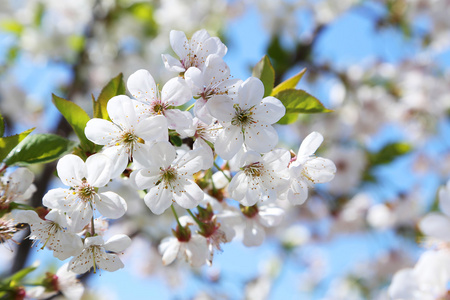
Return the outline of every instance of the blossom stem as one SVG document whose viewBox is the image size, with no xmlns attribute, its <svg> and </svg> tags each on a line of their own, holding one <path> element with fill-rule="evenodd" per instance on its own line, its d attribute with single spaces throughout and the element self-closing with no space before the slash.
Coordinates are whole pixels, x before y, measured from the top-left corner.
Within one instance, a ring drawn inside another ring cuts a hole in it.
<svg viewBox="0 0 450 300">
<path fill-rule="evenodd" d="M 190 209 L 186 209 L 191 216 L 201 229 L 202 227 L 203 229 L 203 225 L 205 225 L 192 213 Z"/>
<path fill-rule="evenodd" d="M 91 236 L 95 236 L 95 229 L 94 222 L 94 218 L 92 215 L 91 222 Z"/>
<path fill-rule="evenodd" d="M 179 227 L 182 228 L 183 228 L 183 227 L 180 222 L 179 219 L 179 218 L 177 214 L 173 205 L 172 203 L 171 208 L 177 222 Z"/>
<path fill-rule="evenodd" d="M 231 178 L 218 166 L 216 162 L 214 162 L 214 166 L 220 171 L 222 172 L 222 173 L 229 182 L 231 182 Z"/>
<path fill-rule="evenodd" d="M 195 103 L 191 105 L 185 110 L 188 111 L 194 107 Z"/>
</svg>

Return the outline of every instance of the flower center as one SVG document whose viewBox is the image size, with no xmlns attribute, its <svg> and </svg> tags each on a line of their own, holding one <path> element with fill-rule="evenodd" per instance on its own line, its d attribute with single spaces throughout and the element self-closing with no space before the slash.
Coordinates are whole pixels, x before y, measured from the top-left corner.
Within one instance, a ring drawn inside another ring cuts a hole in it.
<svg viewBox="0 0 450 300">
<path fill-rule="evenodd" d="M 95 193 L 95 188 L 89 185 L 89 183 L 87 183 L 85 179 L 83 179 L 83 183 L 79 186 L 77 188 L 76 192 L 81 200 L 87 202 L 91 201 Z"/>
<path fill-rule="evenodd" d="M 248 176 L 253 177 L 261 177 L 263 173 L 264 169 L 262 164 L 260 162 L 257 162 L 253 163 L 244 167 L 243 168 L 244 173 Z"/>
<path fill-rule="evenodd" d="M 161 180 L 167 187 L 167 185 L 171 185 L 172 182 L 176 180 L 177 176 L 177 173 L 175 169 L 170 166 L 167 169 L 163 170 L 162 177 L 161 175 Z"/>
<path fill-rule="evenodd" d="M 252 116 L 253 116 L 253 112 L 252 111 L 253 107 L 249 109 L 241 109 L 238 104 L 234 104 L 233 106 L 235 110 L 235 115 L 230 123 L 235 126 L 239 126 L 244 127 L 249 125 L 250 124 L 255 123 Z"/>
</svg>

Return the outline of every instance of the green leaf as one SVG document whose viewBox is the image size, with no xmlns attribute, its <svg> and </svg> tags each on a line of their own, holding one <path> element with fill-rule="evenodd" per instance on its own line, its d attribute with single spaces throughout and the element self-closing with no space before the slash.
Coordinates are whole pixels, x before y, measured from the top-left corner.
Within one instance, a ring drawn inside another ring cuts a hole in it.
<svg viewBox="0 0 450 300">
<path fill-rule="evenodd" d="M 293 114 L 285 114 L 277 123 L 282 125 L 286 125 L 291 124 L 297 121 L 299 114 L 295 113 Z"/>
<path fill-rule="evenodd" d="M 273 96 L 277 94 L 282 91 L 289 89 L 295 89 L 295 88 L 298 83 L 302 78 L 306 71 L 306 67 L 299 72 L 299 73 L 288 79 L 282 82 L 278 85 L 272 90 L 271 95 Z"/>
<path fill-rule="evenodd" d="M 124 95 L 126 91 L 122 72 L 119 75 L 109 81 L 109 82 L 102 90 L 97 100 L 95 100 L 93 96 L 94 118 L 108 119 L 108 115 L 106 107 L 109 100 L 113 97 L 119 95 Z"/>
<path fill-rule="evenodd" d="M 52 94 L 52 100 L 54 104 L 71 126 L 78 137 L 80 141 L 80 145 L 84 150 L 88 151 L 92 151 L 95 146 L 91 141 L 86 138 L 84 131 L 86 124 L 90 119 L 89 116 L 83 109 L 73 102 L 64 99 Z"/>
<path fill-rule="evenodd" d="M 54 134 L 36 134 L 30 136 L 22 141 L 8 156 L 4 162 L 8 165 L 16 164 L 21 165 L 50 162 L 57 159 L 66 154 L 71 153 L 76 145 L 76 143 Z"/>
<path fill-rule="evenodd" d="M 401 142 L 396 142 L 394 143 L 390 143 L 385 146 L 379 151 L 375 153 L 369 153 L 368 156 L 369 161 L 372 166 L 384 164 L 387 164 L 391 162 L 395 159 L 405 154 L 409 153 L 412 149 L 411 145 L 407 143 Z"/>
<path fill-rule="evenodd" d="M 181 138 L 177 135 L 170 135 L 169 137 L 170 141 L 173 145 L 178 147 L 182 146 L 182 142 L 183 143 Z"/>
<path fill-rule="evenodd" d="M 27 275 L 33 271 L 37 269 L 38 266 L 37 265 L 33 265 L 22 269 L 4 280 L 6 282 L 12 282 L 14 283 L 9 286 L 15 286 Z"/>
<path fill-rule="evenodd" d="M 275 80 L 275 73 L 271 63 L 267 55 L 265 55 L 256 65 L 253 69 L 252 76 L 260 79 L 264 85 L 264 97 L 270 96 L 273 89 L 274 84 Z"/>
<path fill-rule="evenodd" d="M 286 114 L 311 113 L 320 113 L 331 112 L 331 110 L 325 108 L 321 102 L 316 98 L 303 90 L 291 89 L 287 89 L 275 95 L 283 104 L 286 108 Z"/>
<path fill-rule="evenodd" d="M 9 20 L 5 20 L 0 23 L 0 29 L 3 31 L 9 32 L 14 34 L 19 35 L 21 34 L 24 28 L 24 26 L 19 22 L 15 20 L 11 19 Z"/>
<path fill-rule="evenodd" d="M 5 125 L 4 120 L 1 114 L 1 111 L 0 113 L 0 137 L 3 137 L 5 130 Z"/>
<path fill-rule="evenodd" d="M 23 140 L 36 128 L 33 128 L 18 134 L 12 136 L 4 137 L 0 138 L 0 161 L 3 161 L 6 156 Z"/>
</svg>

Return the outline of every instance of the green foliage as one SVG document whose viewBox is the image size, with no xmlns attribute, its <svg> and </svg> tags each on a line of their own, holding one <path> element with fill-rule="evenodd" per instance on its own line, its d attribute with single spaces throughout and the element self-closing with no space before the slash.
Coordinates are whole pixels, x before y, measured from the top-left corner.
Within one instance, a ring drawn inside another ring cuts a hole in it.
<svg viewBox="0 0 450 300">
<path fill-rule="evenodd" d="M 182 146 L 182 142 L 183 143 L 181 138 L 177 135 L 170 135 L 169 137 L 170 141 L 174 146 L 178 147 Z"/>
<path fill-rule="evenodd" d="M 36 128 L 32 128 L 19 134 L 13 135 L 14 136 L 2 137 L 0 139 L 0 161 L 3 161 L 8 154 L 23 140 Z"/>
<path fill-rule="evenodd" d="M 158 25 L 154 18 L 154 9 L 152 3 L 143 2 L 135 3 L 128 8 L 129 12 L 133 15 L 135 19 L 142 23 L 144 30 L 145 34 L 149 36 L 155 36 L 157 33 Z"/>
<path fill-rule="evenodd" d="M 80 141 L 80 147 L 86 151 L 93 151 L 95 145 L 90 141 L 86 137 L 84 131 L 86 124 L 90 119 L 89 116 L 83 109 L 73 102 L 64 99 L 52 94 L 52 100 L 54 104 L 71 126 L 78 137 Z"/>
<path fill-rule="evenodd" d="M 77 35 L 71 35 L 68 40 L 68 43 L 71 49 L 72 49 L 75 51 L 80 52 L 84 47 L 85 43 L 85 39 L 83 36 Z"/>
<path fill-rule="evenodd" d="M 12 281 L 17 282 L 21 281 L 24 277 L 33 271 L 36 270 L 37 266 L 36 265 L 32 265 L 32 266 L 22 269 L 14 274 L 8 278 L 7 278 L 4 280 L 10 282 Z"/>
<path fill-rule="evenodd" d="M 383 147 L 380 151 L 373 153 L 368 153 L 368 157 L 369 163 L 372 167 L 373 166 L 391 163 L 395 159 L 405 154 L 409 153 L 412 149 L 411 145 L 407 143 L 401 142 L 397 142 L 393 143 L 390 143 Z"/>
<path fill-rule="evenodd" d="M 22 33 L 24 26 L 16 20 L 11 19 L 9 20 L 5 20 L 0 23 L 0 29 L 7 32 L 12 33 L 19 36 Z"/>
<path fill-rule="evenodd" d="M 271 63 L 267 55 L 265 55 L 256 65 L 253 69 L 252 76 L 260 79 L 264 85 L 264 97 L 270 96 L 272 92 L 275 80 L 275 73 Z"/>
<path fill-rule="evenodd" d="M 0 113 L 0 137 L 3 137 L 5 130 L 5 125 L 4 120 L 1 114 L 1 111 Z"/>
<path fill-rule="evenodd" d="M 289 124 L 295 122 L 299 113 L 320 113 L 331 112 L 331 110 L 325 108 L 321 102 L 313 96 L 309 94 L 303 90 L 292 89 L 288 89 L 282 91 L 274 96 L 280 100 L 286 108 L 286 115 L 277 123 L 282 124 Z"/>
<path fill-rule="evenodd" d="M 302 78 L 303 76 L 306 72 L 306 67 L 299 72 L 299 73 L 288 79 L 282 82 L 275 87 L 272 91 L 271 95 L 273 96 L 281 92 L 282 91 L 289 89 L 295 89 L 296 86 Z"/>
<path fill-rule="evenodd" d="M 75 142 L 69 140 L 54 134 L 36 134 L 30 136 L 22 141 L 8 156 L 5 160 L 6 165 L 22 165 L 40 163 L 50 162 L 59 158 L 68 153 L 71 153 L 76 144 Z"/>
<path fill-rule="evenodd" d="M 119 95 L 124 95 L 126 91 L 122 72 L 119 75 L 110 80 L 106 86 L 102 90 L 97 100 L 96 101 L 92 95 L 93 100 L 94 112 L 94 118 L 99 118 L 108 120 L 109 119 L 106 107 L 109 100 L 113 97 Z"/>
</svg>

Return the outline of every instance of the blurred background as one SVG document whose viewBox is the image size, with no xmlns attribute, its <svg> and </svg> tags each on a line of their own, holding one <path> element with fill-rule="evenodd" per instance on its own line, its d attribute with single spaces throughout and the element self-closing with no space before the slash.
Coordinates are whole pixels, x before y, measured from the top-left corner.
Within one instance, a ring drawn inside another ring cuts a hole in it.
<svg viewBox="0 0 450 300">
<path fill-rule="evenodd" d="M 284 145 L 296 151 L 303 138 L 314 130 L 320 132 L 325 139 L 317 155 L 333 160 L 338 170 L 334 180 L 313 190 L 306 203 L 288 211 L 281 226 L 267 230 L 266 242 L 259 248 L 245 248 L 239 240 L 223 246 L 223 252 L 215 256 L 213 265 L 194 270 L 182 261 L 164 268 L 156 248 L 160 240 L 169 234 L 174 221 L 170 214 L 156 218 L 145 206 L 137 193 L 126 186 L 116 186 L 130 206 L 126 216 L 110 225 L 110 232 L 127 233 L 133 237 L 133 243 L 123 256 L 125 269 L 112 273 L 91 274 L 83 278 L 87 288 L 85 299 L 388 299 L 386 290 L 394 273 L 401 268 L 413 266 L 421 252 L 422 235 L 416 225 L 426 213 L 436 210 L 436 190 L 450 178 L 450 72 L 450 1 L 418 0 L 301 0 L 229 0 L 173 0 L 149 1 L 127 0 L 2 0 L 0 4 L 0 110 L 6 121 L 6 136 L 34 127 L 41 133 L 52 132 L 67 137 L 74 135 L 51 102 L 51 93 L 75 102 L 92 115 L 92 95 L 97 96 L 110 79 L 122 72 L 125 80 L 138 69 L 147 69 L 161 85 L 175 75 L 165 70 L 160 54 L 172 52 L 169 42 L 170 29 L 183 30 L 189 37 L 198 29 L 207 29 L 211 36 L 219 36 L 228 48 L 225 60 L 230 67 L 232 76 L 244 80 L 250 76 L 252 67 L 267 53 L 276 72 L 276 84 L 307 67 L 307 72 L 298 86 L 319 98 L 332 113 L 300 116 L 295 124 L 277 127 Z M 6 276 L 39 260 L 43 271 L 63 265 L 47 250 L 29 249 L 30 243 L 0 247 L 0 271 Z M 39 206 L 43 195 L 51 187 L 55 163 L 33 166 L 37 190 L 31 201 L 33 206 Z"/>
</svg>

